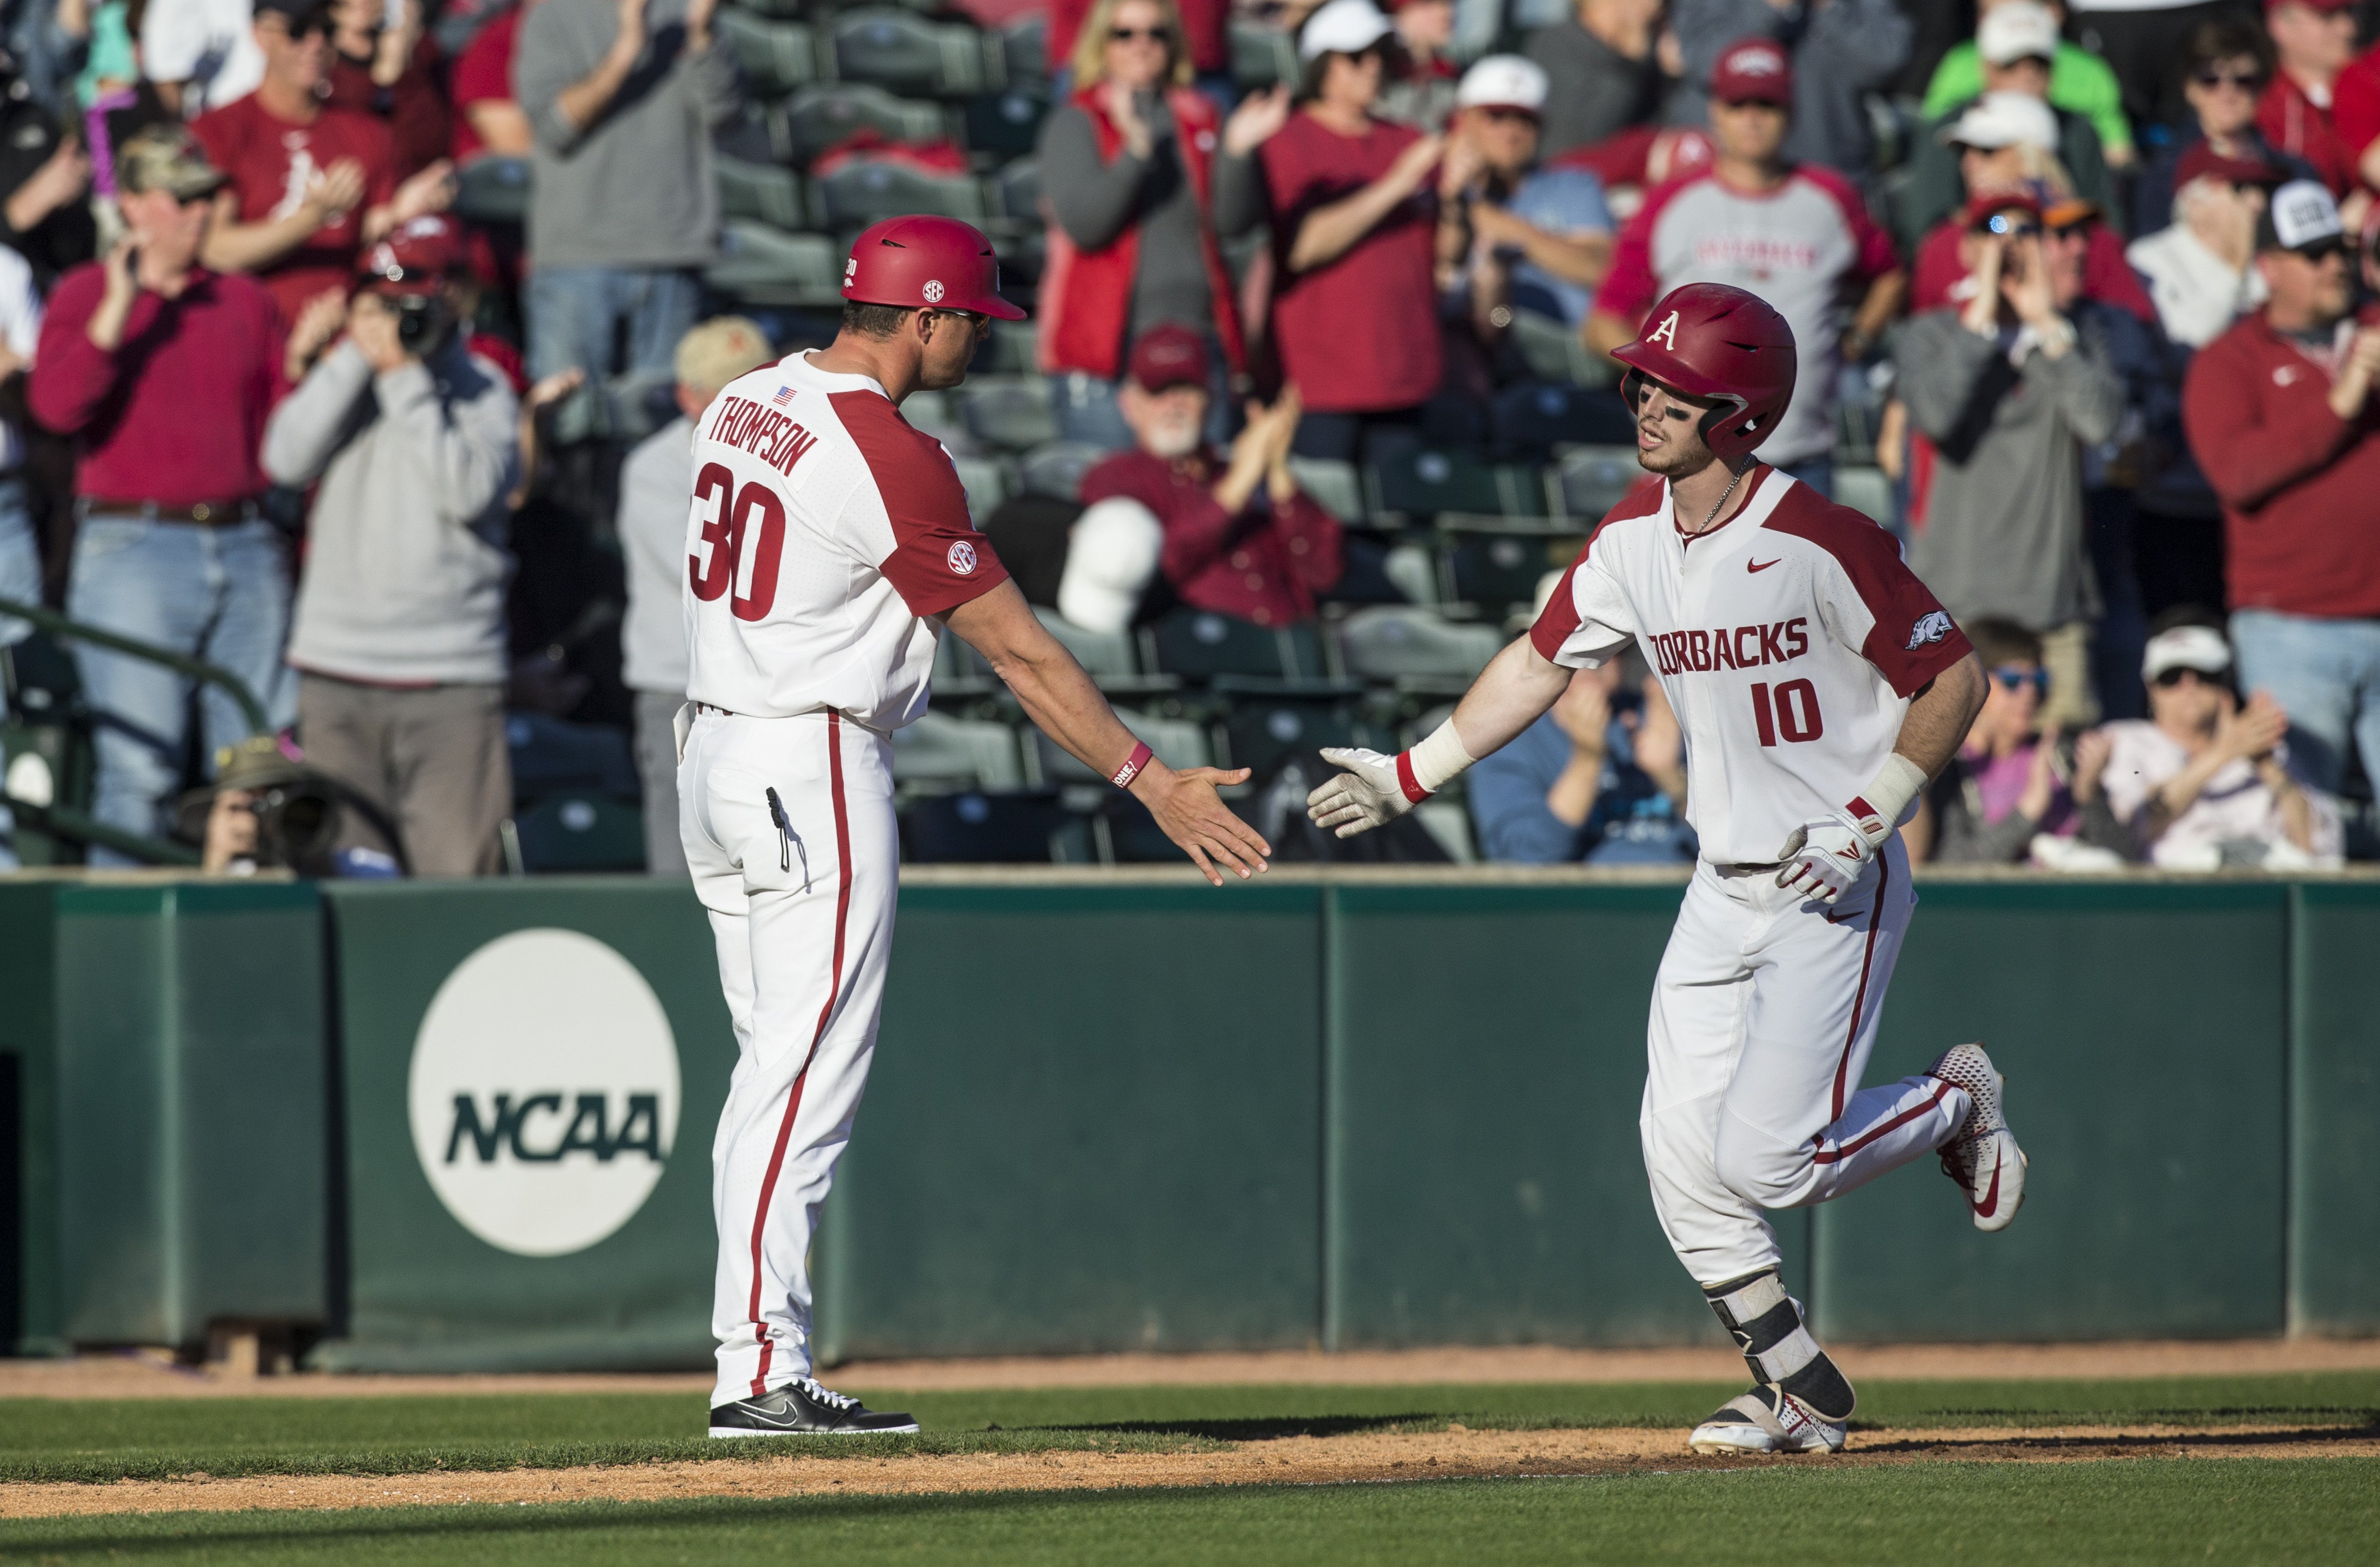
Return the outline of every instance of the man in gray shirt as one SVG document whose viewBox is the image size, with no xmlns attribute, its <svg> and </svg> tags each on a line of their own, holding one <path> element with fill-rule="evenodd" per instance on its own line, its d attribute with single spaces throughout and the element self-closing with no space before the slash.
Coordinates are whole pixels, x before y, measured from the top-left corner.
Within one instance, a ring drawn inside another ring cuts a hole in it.
<svg viewBox="0 0 2380 1567">
<path fill-rule="evenodd" d="M 696 320 L 701 297 L 698 269 L 715 258 L 719 216 L 709 136 L 740 106 L 740 86 L 731 55 L 711 27 L 716 0 L 540 0 L 522 20 L 514 67 L 515 93 L 534 131 L 533 188 L 528 224 L 528 248 L 536 261 L 526 289 L 530 376 L 535 381 L 576 366 L 597 379 L 622 370 L 666 370 L 676 343 Z M 612 363 L 615 328 L 626 323 L 627 364 Z"/>
<path fill-rule="evenodd" d="M 1546 71 L 1551 86 L 1542 117 L 1540 157 L 1549 160 L 1572 150 L 1599 142 L 1629 126 L 1651 120 L 1658 109 L 1663 80 L 1654 48 L 1661 18 L 1662 0 L 1578 0 L 1574 18 L 1530 33 L 1525 54 Z"/>
<path fill-rule="evenodd" d="M 1896 347 L 1897 390 L 1931 454 L 1913 462 L 1907 562 L 1958 620 L 1992 615 L 2040 635 L 2052 687 L 2043 717 L 2070 724 L 2089 723 L 2098 716 L 2088 669 L 2088 634 L 2101 605 L 2083 539 L 2082 449 L 2111 438 L 2124 411 L 2124 390 L 2101 340 L 2060 313 L 2042 245 L 2040 210 L 2026 196 L 2008 193 L 1975 203 L 1960 253 L 1974 290 L 1965 304 L 1923 313 L 1909 322 Z"/>
<path fill-rule="evenodd" d="M 1675 0 L 1670 23 L 1682 49 L 1684 72 L 1670 96 L 1665 118 L 1672 125 L 1700 127 L 1707 121 L 1709 82 L 1716 61 L 1730 45 L 1749 37 L 1769 37 L 1786 49 L 1796 65 L 1792 128 L 1783 152 L 1791 161 L 1830 167 L 1866 189 L 1874 178 L 1875 143 L 1864 99 L 1889 80 L 1907 58 L 1913 25 L 1894 0 Z"/>
</svg>

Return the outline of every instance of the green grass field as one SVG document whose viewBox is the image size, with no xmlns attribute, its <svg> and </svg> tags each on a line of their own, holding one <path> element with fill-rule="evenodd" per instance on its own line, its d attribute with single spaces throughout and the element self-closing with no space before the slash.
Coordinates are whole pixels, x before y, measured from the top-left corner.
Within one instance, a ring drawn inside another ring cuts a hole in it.
<svg viewBox="0 0 2380 1567">
<path fill-rule="evenodd" d="M 1726 1551 L 1898 1563 L 2367 1562 L 2380 1550 L 2380 1460 L 2313 1458 L 2095 1461 L 2039 1464 L 1937 1463 L 1861 1467 L 1813 1459 L 1746 1470 L 1695 1469 L 1682 1450 L 1678 1471 L 1604 1477 L 1239 1487 L 1193 1489 L 157 1514 L 0 1522 L 0 1563 L 151 1561 L 198 1563 L 733 1563 L 804 1561 L 1017 1564 L 1340 1563 L 1708 1562 Z M 696 1458 L 734 1461 L 747 1450 L 697 1438 L 702 1400 L 674 1393 L 0 1402 L 0 1481 L 93 1481 L 190 1474 L 369 1474 Z M 818 1444 L 814 1451 L 856 1458 L 902 1452 L 1209 1448 L 1276 1436 L 1408 1428 L 1685 1426 L 1735 1390 L 1732 1384 L 1451 1386 L 1184 1387 L 921 1394 L 899 1399 L 930 1427 L 923 1438 Z M 2380 1372 L 2118 1381 L 1875 1382 L 1863 1390 L 1861 1423 L 1872 1427 L 2313 1424 L 2380 1429 Z"/>
</svg>

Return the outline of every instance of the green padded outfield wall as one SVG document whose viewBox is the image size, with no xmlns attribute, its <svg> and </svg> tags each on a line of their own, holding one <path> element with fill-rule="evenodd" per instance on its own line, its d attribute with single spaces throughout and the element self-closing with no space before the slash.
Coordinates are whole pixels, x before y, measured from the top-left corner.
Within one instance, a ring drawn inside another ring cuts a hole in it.
<svg viewBox="0 0 2380 1567">
<path fill-rule="evenodd" d="M 736 1053 L 707 924 L 689 885 L 635 877 L 474 883 L 357 883 L 326 887 L 337 989 L 336 1039 L 345 1114 L 346 1338 L 322 1346 L 318 1362 L 341 1368 L 419 1369 L 690 1367 L 708 1363 L 713 1257 L 709 1148 Z"/>
<path fill-rule="evenodd" d="M 2380 1333 L 2380 1182 L 2374 1179 L 2374 1154 L 2380 1142 L 2380 884 L 2308 882 L 2293 887 L 2290 1003 L 2291 1059 L 2289 1318 L 2292 1329 L 2312 1334 Z"/>
<path fill-rule="evenodd" d="M 1725 1341 L 1651 1212 L 1638 1132 L 1648 995 L 1683 888 L 1681 878 L 1641 885 L 1344 885 L 1329 889 L 1329 1225 L 1327 1342 L 1333 1348 L 1471 1342 L 1630 1345 Z M 1806 1276 L 1808 1214 L 1774 1215 L 1798 1291 Z"/>
<path fill-rule="evenodd" d="M 1869 1082 L 1920 1071 L 1948 1044 L 1980 1038 L 2008 1075 L 2010 1115 L 2031 1160 L 2026 1209 L 2010 1230 L 1988 1236 L 1971 1228 L 1955 1187 L 1924 1160 L 1817 1210 L 1815 1319 L 1821 1334 L 1847 1342 L 2268 1335 L 2284 1328 L 2288 883 L 2244 881 L 1927 881 L 1892 985 Z"/>
<path fill-rule="evenodd" d="M 977 887 L 915 878 L 902 894 L 880 1032 L 868 1092 L 820 1234 L 820 1333 L 827 1356 L 1308 1345 L 1320 1325 L 1321 890 L 1316 885 L 1104 884 Z"/>
</svg>

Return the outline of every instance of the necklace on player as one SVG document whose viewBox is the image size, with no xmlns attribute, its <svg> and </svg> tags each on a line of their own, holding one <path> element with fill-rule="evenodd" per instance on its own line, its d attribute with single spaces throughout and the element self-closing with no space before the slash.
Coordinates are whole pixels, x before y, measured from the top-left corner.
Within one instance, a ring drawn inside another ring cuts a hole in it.
<svg viewBox="0 0 2380 1567">
<path fill-rule="evenodd" d="M 1733 490 L 1740 481 L 1744 470 L 1737 470 L 1731 477 L 1728 485 L 1698 527 L 1690 537 L 1697 537 L 1707 531 L 1718 515 L 1731 495 Z"/>
</svg>

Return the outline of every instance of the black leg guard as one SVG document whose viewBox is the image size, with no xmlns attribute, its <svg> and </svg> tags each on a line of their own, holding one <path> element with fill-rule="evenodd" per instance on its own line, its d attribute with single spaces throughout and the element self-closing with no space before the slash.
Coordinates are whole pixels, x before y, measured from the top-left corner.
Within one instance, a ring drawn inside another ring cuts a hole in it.
<svg viewBox="0 0 2380 1567">
<path fill-rule="evenodd" d="M 1741 1347 L 1756 1384 L 1781 1388 L 1819 1416 L 1837 1423 L 1847 1421 L 1856 1403 L 1853 1389 L 1803 1324 L 1798 1304 L 1784 1292 L 1778 1269 L 1769 1270 L 1705 1288 L 1706 1300 Z"/>
</svg>

